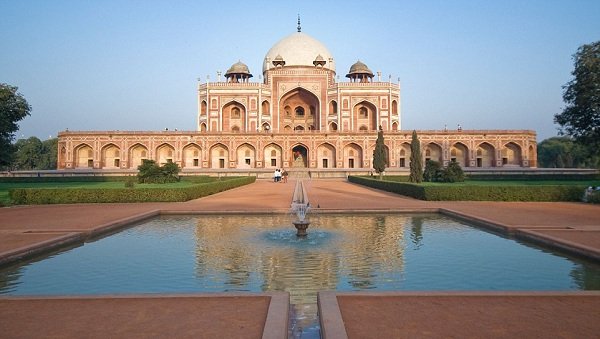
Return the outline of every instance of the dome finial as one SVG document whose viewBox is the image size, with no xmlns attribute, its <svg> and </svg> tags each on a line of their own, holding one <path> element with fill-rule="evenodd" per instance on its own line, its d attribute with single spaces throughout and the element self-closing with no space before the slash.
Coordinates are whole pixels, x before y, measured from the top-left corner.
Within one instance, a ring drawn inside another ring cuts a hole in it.
<svg viewBox="0 0 600 339">
<path fill-rule="evenodd" d="M 301 32 L 300 16 L 298 13 L 298 19 L 297 24 L 298 24 L 297 28 L 297 32 Z"/>
</svg>

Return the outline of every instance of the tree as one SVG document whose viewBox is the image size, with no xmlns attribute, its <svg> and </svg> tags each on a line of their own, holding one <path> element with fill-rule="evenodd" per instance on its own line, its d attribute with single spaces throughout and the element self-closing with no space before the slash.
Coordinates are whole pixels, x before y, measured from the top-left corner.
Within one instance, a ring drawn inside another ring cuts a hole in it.
<svg viewBox="0 0 600 339">
<path fill-rule="evenodd" d="M 420 146 L 420 142 L 417 135 L 416 130 L 413 130 L 412 136 L 411 147 L 410 145 L 411 150 L 410 165 L 410 174 L 409 181 L 412 182 L 419 183 L 423 181 L 423 173 L 422 156 Z"/>
<path fill-rule="evenodd" d="M 52 138 L 46 140 L 42 142 L 42 153 L 40 159 L 39 168 L 48 170 L 57 169 L 58 147 L 58 138 Z"/>
<path fill-rule="evenodd" d="M 13 168 L 19 170 L 32 170 L 39 169 L 39 165 L 43 147 L 42 141 L 36 137 L 31 137 L 27 139 L 19 139 L 15 144 L 15 151 L 14 155 Z"/>
<path fill-rule="evenodd" d="M 552 168 L 571 168 L 596 167 L 600 165 L 600 156 L 594 156 L 586 146 L 578 143 L 569 137 L 551 137 L 553 138 L 546 139 L 539 143 L 537 148 L 539 167 Z"/>
<path fill-rule="evenodd" d="M 373 167 L 375 172 L 379 174 L 379 179 L 381 180 L 386 167 L 388 162 L 387 160 L 387 156 L 384 143 L 383 130 L 380 128 L 378 132 L 378 135 L 373 153 Z"/>
<path fill-rule="evenodd" d="M 31 108 L 23 96 L 17 92 L 18 88 L 4 83 L 0 83 L 0 168 L 5 167 L 11 164 L 14 154 L 15 148 L 12 142 L 14 139 L 14 134 L 18 129 L 18 125 L 17 123 L 30 114 Z"/>
<path fill-rule="evenodd" d="M 561 134 L 574 137 L 576 141 L 588 146 L 590 150 L 596 154 L 600 154 L 600 41 L 580 46 L 577 51 L 573 56 L 574 62 L 573 79 L 563 86 L 563 99 L 566 105 L 562 113 L 556 114 L 554 121 L 561 126 Z"/>
<path fill-rule="evenodd" d="M 19 139 L 14 145 L 16 150 L 13 157 L 12 168 L 18 170 L 43 170 L 56 169 L 57 157 L 57 147 L 58 139 L 54 138 L 42 141 L 36 137 L 31 137 L 27 139 Z"/>
</svg>

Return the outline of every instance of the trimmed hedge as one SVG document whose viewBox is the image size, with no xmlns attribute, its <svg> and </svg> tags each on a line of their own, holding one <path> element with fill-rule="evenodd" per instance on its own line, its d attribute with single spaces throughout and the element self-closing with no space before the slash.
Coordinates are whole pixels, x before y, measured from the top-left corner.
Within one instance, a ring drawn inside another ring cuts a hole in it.
<svg viewBox="0 0 600 339">
<path fill-rule="evenodd" d="M 563 174 L 496 174 L 479 174 L 471 173 L 466 175 L 468 180 L 493 181 L 493 180 L 502 181 L 553 181 L 583 181 L 600 180 L 600 174 L 591 173 L 589 174 L 571 174 L 567 173 Z"/>
<path fill-rule="evenodd" d="M 249 184 L 255 181 L 256 177 L 250 176 L 245 177 L 229 177 L 225 179 L 208 183 L 200 183 L 194 186 L 179 188 L 120 188 L 104 189 L 82 188 L 48 189 L 13 189 L 9 190 L 9 194 L 14 204 L 62 204 L 85 203 L 120 203 L 143 202 L 176 202 L 192 200 L 237 187 Z"/>
<path fill-rule="evenodd" d="M 350 176 L 349 181 L 359 184 L 407 196 L 422 200 L 435 201 L 581 201 L 586 186 L 580 185 L 526 185 L 521 186 L 489 185 L 475 186 L 456 184 L 429 186 L 410 183 L 386 181 L 362 177 Z"/>
<path fill-rule="evenodd" d="M 0 183 L 40 183 L 55 182 L 59 183 L 66 182 L 122 182 L 127 181 L 128 178 L 137 178 L 134 176 L 67 176 L 63 177 L 53 176 L 44 176 L 42 177 L 0 177 Z"/>
<path fill-rule="evenodd" d="M 130 176 L 68 176 L 62 177 L 54 176 L 32 177 L 0 177 L 0 183 L 40 183 L 55 182 L 59 183 L 66 182 L 124 182 L 132 178 L 137 181 L 137 175 L 132 175 Z M 180 180 L 185 181 L 203 183 L 216 181 L 221 179 L 205 175 L 201 175 L 199 176 L 180 176 Z"/>
</svg>

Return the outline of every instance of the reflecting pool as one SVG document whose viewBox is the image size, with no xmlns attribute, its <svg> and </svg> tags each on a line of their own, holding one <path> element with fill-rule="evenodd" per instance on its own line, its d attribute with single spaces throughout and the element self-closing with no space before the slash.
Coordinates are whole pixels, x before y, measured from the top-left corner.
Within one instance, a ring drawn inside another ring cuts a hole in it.
<svg viewBox="0 0 600 339">
<path fill-rule="evenodd" d="M 242 215 L 161 216 L 107 237 L 39 259 L 0 269 L 0 294 L 18 295 L 221 292 L 226 291 L 288 291 L 291 295 L 294 331 L 304 332 L 304 336 L 318 336 L 316 297 L 318 291 L 333 290 L 600 290 L 600 267 L 596 264 L 490 233 L 444 216 L 435 214 L 392 214 L 312 214 L 307 238 L 297 238 L 290 214 Z"/>
</svg>

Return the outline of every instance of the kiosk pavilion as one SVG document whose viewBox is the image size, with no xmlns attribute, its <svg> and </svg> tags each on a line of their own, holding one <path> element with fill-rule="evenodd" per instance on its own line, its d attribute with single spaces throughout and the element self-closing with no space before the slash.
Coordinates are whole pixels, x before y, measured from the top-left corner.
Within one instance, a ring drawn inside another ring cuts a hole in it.
<svg viewBox="0 0 600 339">
<path fill-rule="evenodd" d="M 337 74 L 335 58 L 322 43 L 301 31 L 298 24 L 298 31 L 277 42 L 265 55 L 259 82 L 251 81 L 254 76 L 246 65 L 239 60 L 226 71 L 223 82 L 219 72 L 217 82 L 198 83 L 198 108 L 194 131 L 63 131 L 58 134 L 58 169 L 87 169 L 134 170 L 145 159 L 153 159 L 160 163 L 175 162 L 186 172 L 249 170 L 254 171 L 271 171 L 278 168 L 319 171 L 370 171 L 372 167 L 372 156 L 378 129 L 383 129 L 390 171 L 409 169 L 411 132 L 402 130 L 400 85 L 389 81 L 382 81 L 380 71 L 375 75 L 364 62 L 358 61 L 350 66 L 343 82 Z M 424 130 L 418 131 L 424 161 L 431 159 L 446 164 L 453 159 L 464 168 L 536 167 L 536 132 L 528 130 L 459 130 Z"/>
</svg>

